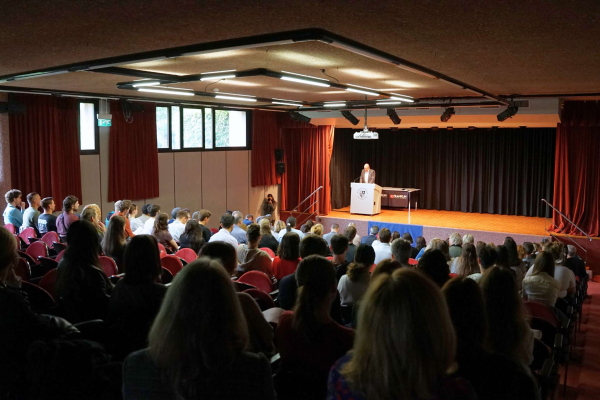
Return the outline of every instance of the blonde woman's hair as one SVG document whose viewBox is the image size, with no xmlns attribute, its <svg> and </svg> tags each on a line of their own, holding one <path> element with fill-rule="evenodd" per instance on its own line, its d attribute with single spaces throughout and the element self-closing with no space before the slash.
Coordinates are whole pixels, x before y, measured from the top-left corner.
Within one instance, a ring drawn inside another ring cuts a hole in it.
<svg viewBox="0 0 600 400">
<path fill-rule="evenodd" d="M 460 233 L 456 233 L 458 232 L 451 234 L 449 238 L 449 244 L 452 245 L 456 245 L 461 246 L 463 243 Z"/>
<path fill-rule="evenodd" d="M 322 224 L 316 224 L 311 228 L 310 232 L 318 236 L 322 236 L 323 234 L 323 230 L 324 228 Z"/>
<path fill-rule="evenodd" d="M 278 220 L 274 225 L 274 229 L 275 233 L 279 233 L 281 230 L 285 230 L 286 228 L 286 224 L 284 221 L 280 220 Z"/>
<path fill-rule="evenodd" d="M 426 277 L 416 271 L 405 269 L 395 270 L 392 275 L 382 274 L 372 281 L 360 307 L 358 318 L 358 327 L 351 359 L 343 368 L 341 372 L 348 381 L 353 390 L 361 393 L 369 400 L 408 399 L 415 398 L 423 399 L 437 397 L 440 385 L 447 375 L 453 370 L 456 347 L 456 340 L 454 330 L 445 301 L 438 287 Z"/>
<path fill-rule="evenodd" d="M 96 216 L 99 221 L 101 220 L 102 216 L 101 210 L 99 206 L 95 204 L 89 204 L 85 206 L 82 211 L 82 215 L 84 213 L 86 209 L 90 208 L 95 210 L 96 212 Z"/>
<path fill-rule="evenodd" d="M 148 336 L 149 346 L 149 353 L 176 394 L 178 398 L 199 398 L 199 389 L 209 381 L 222 377 L 240 353 L 246 348 L 248 341 L 248 331 L 238 298 L 230 278 L 220 261 L 202 257 L 189 264 L 174 278 Z"/>
<path fill-rule="evenodd" d="M 17 246 L 17 242 L 15 236 L 6 229 L 4 227 L 0 227 L 0 270 L 3 270 L 7 268 L 11 265 L 15 265 L 18 260 Z"/>
<path fill-rule="evenodd" d="M 465 234 L 462 239 L 462 243 L 465 244 L 469 243 L 474 244 L 475 244 L 474 238 L 472 234 Z"/>
<path fill-rule="evenodd" d="M 263 218 L 260 222 L 260 234 L 261 236 L 268 235 L 272 235 L 270 224 L 270 222 L 268 218 Z"/>
</svg>

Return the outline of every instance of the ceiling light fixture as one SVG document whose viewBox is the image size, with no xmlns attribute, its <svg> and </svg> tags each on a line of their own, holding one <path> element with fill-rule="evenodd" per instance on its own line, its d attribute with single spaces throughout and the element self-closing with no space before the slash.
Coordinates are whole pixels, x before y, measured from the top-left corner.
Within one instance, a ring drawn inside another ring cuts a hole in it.
<svg viewBox="0 0 600 400">
<path fill-rule="evenodd" d="M 330 87 L 330 85 L 325 83 L 317 82 L 315 82 L 303 79 L 292 77 L 282 76 L 281 79 L 283 80 L 312 85 L 317 86 L 326 87 Z"/>
<path fill-rule="evenodd" d="M 300 113 L 293 111 L 289 111 L 289 114 L 292 119 L 298 121 L 306 123 L 310 123 L 312 119 Z"/>
<path fill-rule="evenodd" d="M 229 70 L 223 70 L 217 71 L 205 72 L 201 73 L 201 75 L 216 74 L 221 73 L 234 72 L 237 70 L 235 69 L 231 69 Z"/>
<path fill-rule="evenodd" d="M 453 114 L 454 116 L 455 114 L 455 109 L 452 107 L 448 107 L 450 108 L 446 108 L 442 115 L 441 114 L 440 120 L 445 123 L 449 121 Z"/>
<path fill-rule="evenodd" d="M 377 104 L 375 105 L 398 105 L 403 103 L 400 101 L 379 101 L 375 103 Z"/>
<path fill-rule="evenodd" d="M 295 73 L 287 71 L 280 71 L 287 74 L 295 75 L 299 76 L 313 79 L 322 80 L 327 82 L 329 81 L 328 79 L 311 76 Z"/>
<path fill-rule="evenodd" d="M 185 91 L 181 91 L 162 89 L 141 88 L 137 91 L 165 94 L 179 95 L 186 96 L 195 96 L 194 92 Z"/>
<path fill-rule="evenodd" d="M 391 95 L 390 99 L 395 100 L 397 100 L 405 102 L 414 103 L 414 100 L 408 98 L 392 96 Z"/>
<path fill-rule="evenodd" d="M 393 124 L 397 125 L 401 123 L 401 120 L 394 109 L 393 108 L 389 108 L 388 110 L 387 108 L 387 114 L 393 123 Z"/>
<path fill-rule="evenodd" d="M 253 102 L 257 102 L 257 100 L 253 98 L 247 97 L 241 97 L 222 95 L 216 95 L 215 97 L 216 99 L 233 100 L 240 101 Z"/>
<path fill-rule="evenodd" d="M 301 103 L 301 101 L 291 100 L 287 99 L 273 98 L 272 99 L 272 100 L 279 101 L 289 102 L 296 103 Z"/>
<path fill-rule="evenodd" d="M 200 78 L 200 81 L 219 80 L 225 79 L 229 79 L 236 78 L 236 75 L 234 74 L 229 74 L 225 75 L 212 75 Z"/>
<path fill-rule="evenodd" d="M 153 86 L 157 86 L 160 85 L 160 81 L 144 81 L 140 82 L 132 84 L 133 87 Z"/>
<path fill-rule="evenodd" d="M 344 118 L 349 121 L 352 125 L 356 125 L 359 123 L 359 119 L 354 116 L 351 111 L 342 111 L 341 113 Z"/>
<path fill-rule="evenodd" d="M 351 84 L 346 84 L 349 86 L 365 89 L 375 91 L 378 90 L 373 88 L 367 87 Z"/>
<path fill-rule="evenodd" d="M 291 103 L 283 102 L 273 101 L 272 104 L 276 104 L 283 105 L 299 107 L 303 107 L 303 105 L 301 104 L 295 103 Z"/>
<path fill-rule="evenodd" d="M 511 118 L 515 115 L 516 115 L 518 111 L 518 107 L 511 104 L 508 108 L 497 115 L 497 119 L 499 122 L 503 122 L 507 119 Z"/>
<path fill-rule="evenodd" d="M 342 103 L 331 103 L 323 104 L 323 107 L 342 107 L 346 106 L 346 103 L 344 102 Z"/>
<path fill-rule="evenodd" d="M 375 96 L 379 96 L 379 94 L 374 92 L 363 90 L 352 88 L 346 88 L 347 91 L 349 91 L 363 94 L 368 95 Z"/>
<path fill-rule="evenodd" d="M 394 93 L 392 92 L 391 94 L 401 97 L 410 98 L 408 99 L 413 99 L 413 97 L 411 96 L 406 95 L 402 94 Z"/>
</svg>

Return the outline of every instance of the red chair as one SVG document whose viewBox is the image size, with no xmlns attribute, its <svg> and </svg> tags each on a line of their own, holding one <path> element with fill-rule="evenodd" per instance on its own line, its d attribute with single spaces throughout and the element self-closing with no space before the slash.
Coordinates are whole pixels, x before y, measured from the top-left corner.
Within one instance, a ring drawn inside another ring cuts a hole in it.
<svg viewBox="0 0 600 400">
<path fill-rule="evenodd" d="M 57 255 L 58 254 L 67 249 L 67 244 L 58 242 L 54 242 L 52 246 Z"/>
<path fill-rule="evenodd" d="M 27 282 L 22 282 L 21 286 L 21 290 L 27 294 L 28 300 L 32 310 L 36 313 L 45 313 L 55 306 L 55 301 L 51 294 L 49 293 L 41 287 L 31 283 Z"/>
<path fill-rule="evenodd" d="M 158 243 L 159 252 L 163 252 L 166 253 L 166 249 L 165 249 L 164 245 L 163 245 L 160 243 Z"/>
<path fill-rule="evenodd" d="M 61 250 L 63 251 L 60 251 L 55 259 L 55 260 L 57 263 L 61 261 L 62 257 L 64 256 L 65 250 Z"/>
<path fill-rule="evenodd" d="M 60 239 L 57 233 L 53 231 L 51 231 L 46 233 L 46 234 L 42 236 L 41 240 L 46 243 L 46 244 L 49 248 L 53 248 L 55 242 L 60 242 Z"/>
<path fill-rule="evenodd" d="M 170 271 L 173 276 L 176 276 L 179 271 L 183 268 L 183 265 L 181 261 L 177 256 L 173 255 L 167 255 L 162 258 L 161 259 L 161 266 Z"/>
<path fill-rule="evenodd" d="M 275 254 L 274 253 L 270 248 L 264 247 L 265 248 L 260 248 L 260 250 L 264 251 L 269 254 L 269 255 L 272 259 L 275 258 Z"/>
<path fill-rule="evenodd" d="M 30 243 L 29 237 L 30 238 L 36 238 L 36 234 L 34 229 L 30 227 L 29 228 L 25 228 L 19 235 L 28 246 Z"/>
<path fill-rule="evenodd" d="M 184 260 L 188 263 L 190 263 L 196 260 L 197 259 L 197 255 L 196 254 L 192 249 L 188 248 L 183 248 L 181 249 L 175 253 L 175 257 L 176 256 Z"/>
<path fill-rule="evenodd" d="M 32 268 L 39 263 L 32 257 L 32 256 L 25 252 L 20 250 L 17 250 L 18 255 L 22 258 L 29 264 L 30 268 Z"/>
<path fill-rule="evenodd" d="M 218 229 L 214 228 L 211 228 L 210 230 L 213 235 L 217 233 L 218 233 Z"/>
<path fill-rule="evenodd" d="M 104 256 L 100 256 L 99 259 L 102 269 L 108 278 L 109 277 L 110 277 L 118 274 L 118 270 L 117 266 L 115 262 L 112 258 Z"/>
<path fill-rule="evenodd" d="M 328 256 L 327 258 L 326 256 L 327 260 L 332 261 L 333 261 L 333 256 Z"/>
<path fill-rule="evenodd" d="M 455 273 L 449 273 L 450 280 L 451 279 L 455 277 L 458 277 L 459 275 Z"/>
<path fill-rule="evenodd" d="M 275 303 L 269 294 L 261 290 L 257 289 L 247 289 L 242 292 L 249 294 L 257 303 L 263 312 L 264 311 L 276 307 Z"/>
<path fill-rule="evenodd" d="M 547 321 L 551 323 L 555 328 L 560 328 L 561 324 L 557 316 L 547 305 L 540 303 L 532 301 L 526 301 L 523 303 L 525 308 L 529 313 L 531 317 L 539 318 Z"/>
<path fill-rule="evenodd" d="M 57 268 L 58 264 L 55 259 L 50 258 L 46 257 L 41 257 L 37 260 L 41 263 L 33 268 L 32 269 L 32 277 L 34 278 L 42 276 L 52 269 Z"/>
<path fill-rule="evenodd" d="M 57 274 L 57 269 L 52 269 L 43 276 L 39 283 L 39 286 L 46 291 L 53 297 L 54 297 L 54 288 L 56 280 Z"/>
<path fill-rule="evenodd" d="M 418 265 L 418 261 L 417 260 L 413 258 L 409 258 L 409 265 Z"/>
<path fill-rule="evenodd" d="M 49 251 L 47 246 L 45 242 L 41 241 L 37 241 L 30 244 L 28 248 L 25 250 L 26 254 L 30 255 L 34 260 L 38 260 L 41 257 L 48 257 L 49 255 Z M 40 263 L 36 261 L 36 265 L 38 263 Z"/>
<path fill-rule="evenodd" d="M 254 286 L 268 294 L 272 291 L 272 283 L 270 279 L 264 272 L 258 271 L 250 271 L 243 274 L 238 280 L 238 282 L 245 283 Z"/>
<path fill-rule="evenodd" d="M 14 269 L 15 274 L 20 277 L 23 279 L 21 280 L 27 281 L 31 279 L 31 269 L 28 263 L 23 258 L 19 258 L 19 260 L 17 264 Z"/>
<path fill-rule="evenodd" d="M 16 234 L 16 227 L 12 224 L 5 224 L 4 226 L 10 233 L 15 234 Z"/>
</svg>

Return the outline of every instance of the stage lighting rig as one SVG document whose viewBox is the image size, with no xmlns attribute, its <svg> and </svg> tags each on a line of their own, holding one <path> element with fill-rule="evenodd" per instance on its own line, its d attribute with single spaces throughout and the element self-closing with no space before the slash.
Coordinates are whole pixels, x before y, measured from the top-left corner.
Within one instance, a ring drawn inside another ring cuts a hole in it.
<svg viewBox="0 0 600 400">
<path fill-rule="evenodd" d="M 312 119 L 300 113 L 294 111 L 290 111 L 289 114 L 292 119 L 298 121 L 306 123 L 310 123 Z"/>
<path fill-rule="evenodd" d="M 387 108 L 387 116 L 390 118 L 394 125 L 397 125 L 401 123 L 401 120 L 394 109 L 393 108 L 389 108 L 388 110 Z"/>
<path fill-rule="evenodd" d="M 497 119 L 499 122 L 503 122 L 507 119 L 511 118 L 515 115 L 516 115 L 518 111 L 518 107 L 512 104 L 508 106 L 506 110 L 502 111 L 501 113 L 497 115 Z"/>
<path fill-rule="evenodd" d="M 344 117 L 346 119 L 351 123 L 354 125 L 356 125 L 359 123 L 359 119 L 354 116 L 351 111 L 342 111 L 341 113 Z"/>
<path fill-rule="evenodd" d="M 455 109 L 452 107 L 448 107 L 450 108 L 446 108 L 440 118 L 441 122 L 448 122 L 452 116 L 453 115 L 455 115 Z"/>
</svg>

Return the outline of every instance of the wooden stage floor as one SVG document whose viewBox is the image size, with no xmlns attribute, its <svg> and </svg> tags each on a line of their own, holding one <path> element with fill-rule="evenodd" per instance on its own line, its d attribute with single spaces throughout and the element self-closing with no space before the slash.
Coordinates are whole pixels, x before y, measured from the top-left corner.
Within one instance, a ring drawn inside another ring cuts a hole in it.
<svg viewBox="0 0 600 400">
<path fill-rule="evenodd" d="M 544 236 L 548 235 L 545 229 L 545 218 L 517 216 L 446 211 L 428 210 L 419 209 L 418 211 L 411 211 L 411 224 L 427 226 L 454 228 L 465 230 L 478 230 Z M 349 207 L 331 211 L 326 217 L 338 218 L 408 224 L 408 209 L 382 209 L 380 214 L 374 216 L 350 214 Z"/>
</svg>

